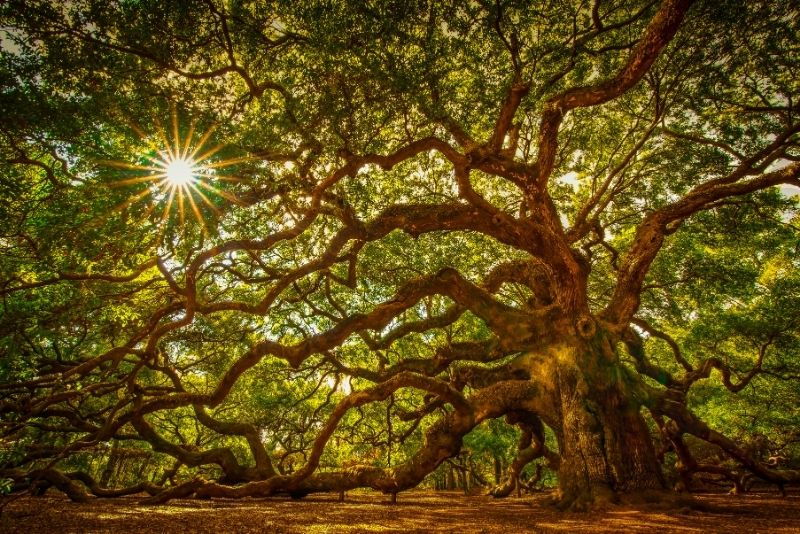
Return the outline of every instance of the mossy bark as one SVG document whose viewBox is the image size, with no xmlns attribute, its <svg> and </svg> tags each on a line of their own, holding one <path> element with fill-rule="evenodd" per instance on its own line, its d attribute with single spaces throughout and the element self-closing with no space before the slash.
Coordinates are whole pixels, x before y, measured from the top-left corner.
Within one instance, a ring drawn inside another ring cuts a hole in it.
<svg viewBox="0 0 800 534">
<path fill-rule="evenodd" d="M 601 332 L 586 341 L 562 348 L 554 364 L 555 388 L 560 414 L 560 426 L 557 430 L 561 460 L 559 470 L 559 507 L 581 510 L 610 503 L 655 499 L 666 487 L 656 456 L 649 430 L 639 411 L 643 400 L 639 382 L 632 377 L 618 360 L 616 352 L 609 337 Z"/>
</svg>

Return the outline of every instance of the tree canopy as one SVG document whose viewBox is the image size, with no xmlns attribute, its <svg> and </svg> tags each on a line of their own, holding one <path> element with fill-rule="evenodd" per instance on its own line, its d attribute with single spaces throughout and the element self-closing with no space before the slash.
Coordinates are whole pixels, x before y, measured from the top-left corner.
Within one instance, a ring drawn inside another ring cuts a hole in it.
<svg viewBox="0 0 800 534">
<path fill-rule="evenodd" d="M 0 422 L 0 474 L 13 490 L 57 487 L 76 500 L 149 491 L 154 503 L 180 496 L 294 495 L 368 487 L 392 494 L 425 482 L 446 485 L 447 466 L 503 497 L 536 462 L 557 478 L 561 505 L 576 509 L 668 488 L 676 479 L 689 488 L 698 472 L 723 477 L 742 491 L 753 477 L 780 485 L 800 479 L 800 340 L 798 197 L 800 182 L 800 6 L 794 1 L 607 0 L 528 2 L 512 0 L 347 2 L 210 0 L 10 1 L 0 7 L 2 54 L 0 62 L 0 282 Z"/>
</svg>

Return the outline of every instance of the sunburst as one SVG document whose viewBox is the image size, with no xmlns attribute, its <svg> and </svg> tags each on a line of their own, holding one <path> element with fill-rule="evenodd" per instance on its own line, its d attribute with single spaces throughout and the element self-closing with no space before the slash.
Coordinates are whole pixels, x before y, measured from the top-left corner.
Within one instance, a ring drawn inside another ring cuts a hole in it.
<svg viewBox="0 0 800 534">
<path fill-rule="evenodd" d="M 189 184 L 193 182 L 195 178 L 194 176 L 197 170 L 193 161 L 192 160 L 176 159 L 169 162 L 165 168 L 166 178 L 169 183 L 174 186 L 181 186 Z"/>
<path fill-rule="evenodd" d="M 217 186 L 220 181 L 237 182 L 242 180 L 228 173 L 219 173 L 220 169 L 248 161 L 250 157 L 239 157 L 219 160 L 215 157 L 225 145 L 219 144 L 209 147 L 208 143 L 215 129 L 213 125 L 196 139 L 194 122 L 190 125 L 185 136 L 181 135 L 177 113 L 172 111 L 172 140 L 158 121 L 154 121 L 155 135 L 149 135 L 140 127 L 131 122 L 131 127 L 149 147 L 148 151 L 140 156 L 140 163 L 113 161 L 101 162 L 111 167 L 137 172 L 136 176 L 116 180 L 109 185 L 116 188 L 146 183 L 148 187 L 132 195 L 116 208 L 123 209 L 137 202 L 145 202 L 148 206 L 143 218 L 147 218 L 161 209 L 158 242 L 163 238 L 164 230 L 176 211 L 181 227 L 185 225 L 189 210 L 205 234 L 208 231 L 201 208 L 202 204 L 216 214 L 220 214 L 220 208 L 213 202 L 212 197 L 222 198 L 236 204 L 241 203 L 236 196 Z"/>
</svg>

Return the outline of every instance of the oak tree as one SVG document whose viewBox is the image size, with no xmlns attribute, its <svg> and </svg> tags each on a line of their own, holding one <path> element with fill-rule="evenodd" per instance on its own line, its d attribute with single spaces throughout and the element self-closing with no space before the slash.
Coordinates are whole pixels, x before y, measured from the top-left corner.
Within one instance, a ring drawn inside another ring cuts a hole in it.
<svg viewBox="0 0 800 534">
<path fill-rule="evenodd" d="M 2 473 L 17 489 L 57 487 L 76 500 L 149 491 L 153 503 L 177 497 L 301 495 L 366 487 L 393 494 L 418 485 L 444 462 L 453 462 L 476 431 L 517 452 L 493 493 L 509 495 L 525 465 L 540 457 L 557 473 L 560 505 L 571 509 L 666 494 L 665 458 L 672 457 L 686 485 L 698 471 L 721 475 L 743 489 L 749 476 L 779 485 L 799 480 L 800 472 L 780 467 L 763 452 L 795 454 L 797 411 L 774 405 L 767 414 L 783 414 L 784 443 L 760 449 L 742 433 L 726 433 L 724 411 L 755 391 L 790 405 L 800 399 L 798 240 L 795 189 L 800 183 L 800 6 L 791 1 L 604 0 L 529 2 L 512 0 L 347 2 L 214 0 L 163 1 L 11 0 L 2 6 L 0 202 Z M 707 443 L 730 461 L 711 462 L 698 455 L 695 443 Z M 518 428 L 519 443 L 501 433 L 503 424 Z"/>
</svg>

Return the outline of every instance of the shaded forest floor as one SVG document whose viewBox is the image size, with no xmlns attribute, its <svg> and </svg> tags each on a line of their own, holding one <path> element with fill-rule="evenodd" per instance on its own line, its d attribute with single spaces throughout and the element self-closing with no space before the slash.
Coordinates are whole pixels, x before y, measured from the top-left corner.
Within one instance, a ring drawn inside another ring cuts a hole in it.
<svg viewBox="0 0 800 534">
<path fill-rule="evenodd" d="M 749 534 L 760 532 L 800 532 L 800 492 L 794 490 L 784 499 L 775 492 L 754 493 L 739 497 L 722 494 L 696 494 L 700 510 L 686 508 L 668 511 L 638 507 L 620 507 L 596 514 L 562 514 L 545 504 L 546 494 L 500 499 L 482 496 L 465 496 L 458 492 L 437 492 L 413 491 L 400 494 L 396 505 L 389 505 L 386 496 L 372 493 L 349 493 L 346 502 L 340 503 L 337 495 L 310 496 L 300 501 L 278 498 L 234 501 L 226 500 L 177 500 L 162 506 L 139 506 L 135 497 L 95 500 L 86 504 L 77 504 L 54 492 L 38 498 L 25 496 L 8 503 L 0 517 L 0 532 L 51 532 L 61 534 L 80 532 L 168 533 L 173 532 L 221 533 L 234 532 L 311 533 L 332 532 L 466 532 L 483 533 L 528 532 L 741 532 Z"/>
</svg>

